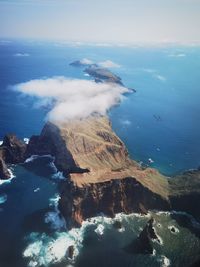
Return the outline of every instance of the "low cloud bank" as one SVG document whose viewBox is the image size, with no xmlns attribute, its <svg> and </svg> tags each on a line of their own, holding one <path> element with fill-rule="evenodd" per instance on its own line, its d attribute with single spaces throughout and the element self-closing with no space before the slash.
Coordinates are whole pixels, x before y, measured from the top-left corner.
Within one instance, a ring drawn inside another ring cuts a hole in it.
<svg viewBox="0 0 200 267">
<path fill-rule="evenodd" d="M 105 115 L 110 108 L 119 103 L 123 99 L 123 94 L 129 92 L 127 88 L 120 86 L 116 84 L 108 83 L 95 83 L 94 81 L 75 79 L 68 79 L 64 77 L 55 77 L 53 78 L 32 80 L 27 82 L 15 85 L 14 89 L 26 95 L 37 97 L 38 100 L 37 105 L 43 104 L 42 105 L 46 104 L 53 103 L 53 106 L 51 110 L 48 114 L 48 120 L 55 122 L 62 122 L 67 120 L 76 119 L 81 119 L 89 116 L 93 114 L 97 113 L 101 115 Z"/>
<path fill-rule="evenodd" d="M 99 62 L 98 65 L 100 65 L 101 67 L 108 68 L 118 68 L 121 66 L 119 64 L 115 63 L 114 62 L 110 60 L 105 60 L 107 61 Z"/>
</svg>

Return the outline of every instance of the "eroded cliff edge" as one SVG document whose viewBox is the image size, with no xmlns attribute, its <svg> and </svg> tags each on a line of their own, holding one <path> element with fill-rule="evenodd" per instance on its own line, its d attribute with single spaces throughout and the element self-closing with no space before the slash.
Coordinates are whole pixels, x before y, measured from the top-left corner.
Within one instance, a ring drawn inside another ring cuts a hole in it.
<svg viewBox="0 0 200 267">
<path fill-rule="evenodd" d="M 13 135 L 7 136 L 3 144 L 0 148 L 0 155 L 6 163 L 22 163 L 27 158 L 33 155 L 52 155 L 54 158 L 54 162 L 58 170 L 63 172 L 66 180 L 62 183 L 60 197 L 59 208 L 69 227 L 78 226 L 86 219 L 97 215 L 101 213 L 113 217 L 115 213 L 123 212 L 127 214 L 133 212 L 145 213 L 149 210 L 171 210 L 184 211 L 190 213 L 197 219 L 199 219 L 198 205 L 196 205 L 200 200 L 200 170 L 190 171 L 175 177 L 165 177 L 156 170 L 151 168 L 143 168 L 136 162 L 130 159 L 125 145 L 113 131 L 108 118 L 100 116 L 92 116 L 83 120 L 75 120 L 60 124 L 47 123 L 39 136 L 32 136 L 27 146 L 22 142 L 18 141 Z"/>
<path fill-rule="evenodd" d="M 75 120 L 60 124 L 47 123 L 44 127 L 40 136 L 33 136 L 30 140 L 26 153 L 27 157 L 34 154 L 41 155 L 50 154 L 55 157 L 55 165 L 67 178 L 63 184 L 61 190 L 61 197 L 59 207 L 69 226 L 79 225 L 86 219 L 101 213 L 111 217 L 115 214 L 121 212 L 127 213 L 136 212 L 144 213 L 151 209 L 162 210 L 168 210 L 172 209 L 170 195 L 172 192 L 168 177 L 165 177 L 156 170 L 151 168 L 143 168 L 136 162 L 130 159 L 125 145 L 113 131 L 108 118 L 100 116 L 93 116 L 83 120 Z"/>
</svg>

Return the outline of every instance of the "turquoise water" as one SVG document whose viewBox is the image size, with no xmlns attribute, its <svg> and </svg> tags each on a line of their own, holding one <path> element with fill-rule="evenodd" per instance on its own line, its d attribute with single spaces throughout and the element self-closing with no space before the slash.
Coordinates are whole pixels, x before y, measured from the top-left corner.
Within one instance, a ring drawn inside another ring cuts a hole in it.
<svg viewBox="0 0 200 267">
<path fill-rule="evenodd" d="M 136 89 L 137 93 L 126 96 L 120 105 L 112 109 L 109 114 L 114 129 L 126 144 L 130 154 L 133 158 L 157 168 L 164 174 L 172 175 L 184 170 L 198 167 L 200 163 L 200 107 L 199 103 L 200 95 L 200 74 L 200 48 L 194 47 L 143 48 L 139 47 L 130 48 L 62 45 L 55 43 L 13 40 L 9 43 L 0 43 L 0 141 L 6 132 L 14 132 L 21 138 L 29 137 L 33 134 L 38 134 L 42 129 L 47 112 L 47 108 L 35 108 L 35 99 L 23 96 L 11 89 L 11 85 L 35 79 L 62 75 L 67 77 L 88 79 L 80 69 L 70 67 L 69 63 L 78 59 L 87 58 L 96 62 L 108 60 L 118 63 L 121 67 L 112 70 L 121 77 L 125 85 Z M 16 267 L 27 266 L 29 259 L 21 258 L 25 248 L 37 241 L 42 241 L 43 250 L 38 251 L 37 261 L 49 253 L 45 250 L 50 240 L 65 242 L 72 242 L 68 234 L 61 229 L 54 230 L 44 222 L 45 215 L 49 210 L 50 201 L 58 192 L 58 183 L 52 180 L 52 174 L 48 168 L 36 163 L 32 169 L 27 169 L 22 166 L 12 166 L 15 177 L 10 183 L 0 185 L 0 232 L 1 236 L 0 253 L 0 263 L 2 267 L 13 266 L 13 261 Z M 147 219 L 134 217 L 123 220 L 126 231 L 118 234 L 110 224 L 105 224 L 105 230 L 103 236 L 93 232 L 97 225 L 89 226 L 84 243 L 76 263 L 65 261 L 59 265 L 53 265 L 63 267 L 70 263 L 78 267 L 109 266 L 164 266 L 162 255 L 170 259 L 172 266 L 187 266 L 199 253 L 199 240 L 193 231 L 179 225 L 168 215 L 159 215 L 157 220 L 164 227 L 156 230 L 165 242 L 163 246 L 154 245 L 156 256 L 138 256 L 128 255 L 122 250 L 123 246 L 138 235 Z M 171 223 L 179 229 L 179 235 L 170 234 L 168 227 Z M 78 232 L 78 236 L 83 236 L 83 232 Z M 27 55 L 19 57 L 19 53 Z M 148 162 L 150 157 L 154 163 Z M 183 247 L 183 253 L 179 247 Z"/>
</svg>

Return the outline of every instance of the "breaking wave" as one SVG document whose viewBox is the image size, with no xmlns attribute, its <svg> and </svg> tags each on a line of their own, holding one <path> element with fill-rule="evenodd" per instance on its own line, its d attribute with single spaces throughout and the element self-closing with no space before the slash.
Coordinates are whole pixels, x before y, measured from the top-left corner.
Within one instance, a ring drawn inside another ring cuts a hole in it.
<svg viewBox="0 0 200 267">
<path fill-rule="evenodd" d="M 9 167 L 8 171 L 10 174 L 10 178 L 5 180 L 0 179 L 0 185 L 10 183 L 11 182 L 14 177 L 15 179 L 15 176 L 12 169 L 10 168 Z"/>
<path fill-rule="evenodd" d="M 74 228 L 68 231 L 61 231 L 64 226 L 64 220 L 60 215 L 58 210 L 58 206 L 59 196 L 55 195 L 54 197 L 50 199 L 50 206 L 55 208 L 55 211 L 49 212 L 45 215 L 45 222 L 51 225 L 52 229 L 57 229 L 53 237 L 46 234 L 32 233 L 28 236 L 29 244 L 23 252 L 23 256 L 30 259 L 28 266 L 31 267 L 38 267 L 42 265 L 47 266 L 54 263 L 58 263 L 64 260 L 68 262 L 69 264 L 73 263 L 79 254 L 83 246 L 83 242 L 85 234 L 90 226 L 95 226 L 94 231 L 97 235 L 101 236 L 104 234 L 104 230 L 115 223 L 113 222 L 117 221 L 128 220 L 129 218 L 136 217 L 149 217 L 149 215 L 142 215 L 134 214 L 126 215 L 122 213 L 116 214 L 115 218 L 109 218 L 102 215 L 85 220 L 80 228 Z M 73 256 L 71 259 L 69 256 L 69 250 L 68 252 L 70 246 L 73 246 Z M 125 229 L 123 227 L 118 231 L 124 231 Z"/>
</svg>

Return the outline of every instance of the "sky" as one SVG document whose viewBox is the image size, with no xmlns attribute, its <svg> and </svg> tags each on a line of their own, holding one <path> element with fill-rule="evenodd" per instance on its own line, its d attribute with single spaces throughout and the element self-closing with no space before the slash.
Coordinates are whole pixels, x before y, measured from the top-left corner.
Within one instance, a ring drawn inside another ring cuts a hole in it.
<svg viewBox="0 0 200 267">
<path fill-rule="evenodd" d="M 174 42 L 183 43 L 200 43 L 200 0 L 7 0 L 0 0 L 0 38 L 32 38 L 62 40 L 83 42 L 134 43 Z"/>
</svg>

